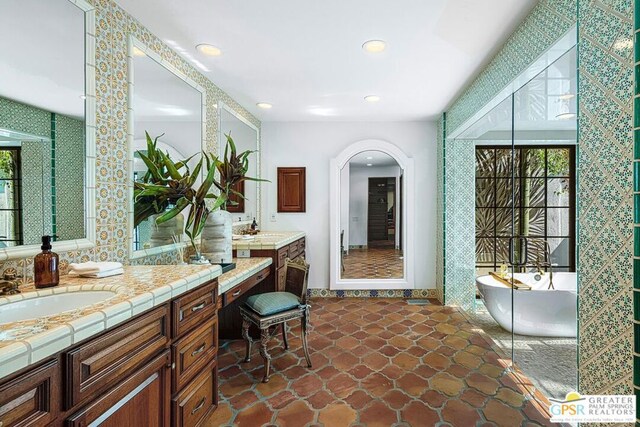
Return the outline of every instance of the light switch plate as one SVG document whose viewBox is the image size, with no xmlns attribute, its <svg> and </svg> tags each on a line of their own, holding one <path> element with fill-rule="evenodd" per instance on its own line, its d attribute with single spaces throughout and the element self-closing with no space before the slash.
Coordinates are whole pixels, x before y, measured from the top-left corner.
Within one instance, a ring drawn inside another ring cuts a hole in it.
<svg viewBox="0 0 640 427">
<path fill-rule="evenodd" d="M 270 220 L 271 222 L 275 222 L 277 221 L 276 216 L 275 212 L 274 214 L 273 212 L 270 216 Z"/>
<path fill-rule="evenodd" d="M 237 257 L 240 258 L 250 258 L 250 251 L 249 249 L 245 249 L 243 250 L 237 250 Z"/>
</svg>

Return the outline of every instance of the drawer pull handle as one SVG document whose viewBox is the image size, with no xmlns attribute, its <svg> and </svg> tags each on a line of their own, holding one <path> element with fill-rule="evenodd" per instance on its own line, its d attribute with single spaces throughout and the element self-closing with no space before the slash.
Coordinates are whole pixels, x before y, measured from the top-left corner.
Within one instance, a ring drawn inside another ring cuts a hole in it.
<svg viewBox="0 0 640 427">
<path fill-rule="evenodd" d="M 256 278 L 257 281 L 259 281 L 263 279 L 263 276 L 262 275 L 258 275 Z"/>
<path fill-rule="evenodd" d="M 239 296 L 242 291 L 241 289 L 236 291 L 231 295 L 234 297 Z"/>
<path fill-rule="evenodd" d="M 190 354 L 193 356 L 195 356 L 201 353 L 205 350 L 206 346 L 206 344 L 204 343 L 199 346 L 201 347 L 199 347 Z"/>
<path fill-rule="evenodd" d="M 206 302 L 203 302 L 199 304 L 195 306 L 194 305 L 191 309 L 191 312 L 195 312 L 201 310 L 206 306 Z"/>
<path fill-rule="evenodd" d="M 198 411 L 204 406 L 206 399 L 206 397 L 203 397 L 199 403 L 192 409 L 191 413 L 192 415 L 196 413 Z"/>
</svg>

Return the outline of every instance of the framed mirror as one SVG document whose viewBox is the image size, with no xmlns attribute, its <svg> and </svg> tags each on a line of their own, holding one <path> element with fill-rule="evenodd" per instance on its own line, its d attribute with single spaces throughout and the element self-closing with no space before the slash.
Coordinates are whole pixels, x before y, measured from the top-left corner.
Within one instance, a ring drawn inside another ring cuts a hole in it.
<svg viewBox="0 0 640 427">
<path fill-rule="evenodd" d="M 225 104 L 220 101 L 219 106 L 219 152 L 222 157 L 227 141 L 225 134 L 230 135 L 233 139 L 238 152 L 249 150 L 258 152 L 249 157 L 249 168 L 247 175 L 251 177 L 260 177 L 260 130 L 248 120 Z M 228 206 L 227 210 L 232 213 L 234 225 L 251 224 L 254 218 L 260 225 L 260 183 L 244 180 L 236 190 L 245 196 L 245 198 L 231 197 L 238 204 Z"/>
<path fill-rule="evenodd" d="M 168 154 L 174 162 L 186 159 L 205 149 L 205 116 L 206 94 L 205 89 L 176 69 L 136 38 L 131 36 L 129 50 L 129 68 L 130 72 L 129 93 L 130 104 L 129 113 L 129 166 L 130 174 L 129 195 L 130 205 L 129 214 L 130 222 L 129 236 L 130 258 L 137 258 L 174 250 L 177 245 L 184 246 L 184 214 L 180 214 L 175 218 L 159 225 L 155 224 L 155 215 L 148 218 L 138 224 L 134 223 L 133 182 L 142 178 L 147 171 L 147 167 L 139 156 L 139 152 L 147 153 L 146 132 L 154 139 L 158 137 L 157 148 Z M 189 163 L 192 170 L 197 162 L 197 158 Z"/>
<path fill-rule="evenodd" d="M 0 3 L 0 26 L 5 37 L 0 37 L 0 165 L 0 260 L 30 256 L 39 253 L 42 235 L 53 235 L 54 250 L 61 252 L 93 247 L 95 240 L 95 92 L 95 37 L 93 33 L 95 25 L 95 9 L 85 0 L 5 0 Z"/>
</svg>

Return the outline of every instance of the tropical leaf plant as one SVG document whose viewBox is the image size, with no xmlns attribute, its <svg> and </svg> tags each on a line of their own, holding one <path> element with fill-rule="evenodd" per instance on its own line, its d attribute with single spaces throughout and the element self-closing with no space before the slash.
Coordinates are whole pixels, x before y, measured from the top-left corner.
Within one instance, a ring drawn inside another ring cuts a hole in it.
<svg viewBox="0 0 640 427">
<path fill-rule="evenodd" d="M 249 165 L 249 156 L 257 151 L 247 150 L 237 154 L 236 144 L 230 134 L 225 134 L 227 142 L 225 148 L 223 158 L 208 157 L 205 152 L 205 157 L 207 161 L 207 169 L 213 164 L 219 173 L 219 180 L 213 182 L 220 192 L 217 202 L 221 199 L 220 205 L 222 209 L 226 210 L 229 205 L 238 205 L 232 198 L 232 195 L 245 200 L 245 196 L 237 190 L 238 184 L 244 181 L 269 182 L 266 180 L 247 176 Z"/>
<path fill-rule="evenodd" d="M 211 211 L 219 208 L 226 200 L 209 191 L 214 185 L 217 160 L 216 156 L 201 155 L 200 159 L 191 172 L 188 163 L 194 156 L 174 163 L 168 153 L 163 152 L 157 148 L 157 142 L 161 135 L 153 139 L 145 131 L 147 143 L 146 153 L 138 151 L 138 154 L 147 167 L 147 171 L 140 180 L 134 182 L 134 226 L 138 225 L 153 215 L 157 215 L 155 222 L 159 224 L 170 220 L 189 207 L 189 212 L 185 226 L 185 231 L 195 249 L 195 240 L 201 233 L 205 225 L 207 217 Z M 198 188 L 193 188 L 202 168 L 206 157 L 206 176 Z M 213 200 L 213 204 L 207 202 Z"/>
</svg>

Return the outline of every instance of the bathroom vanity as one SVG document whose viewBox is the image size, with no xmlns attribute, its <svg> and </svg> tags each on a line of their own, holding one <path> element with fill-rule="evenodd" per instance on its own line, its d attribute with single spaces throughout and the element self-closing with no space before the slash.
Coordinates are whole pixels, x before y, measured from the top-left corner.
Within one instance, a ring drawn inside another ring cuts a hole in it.
<svg viewBox="0 0 640 427">
<path fill-rule="evenodd" d="M 219 266 L 147 266 L 125 267 L 125 275 L 98 280 L 65 277 L 63 287 L 38 292 L 42 295 L 66 292 L 112 291 L 116 295 L 104 301 L 73 311 L 45 317 L 0 325 L 0 423 L 1 427 L 35 425 L 87 426 L 100 421 L 101 425 L 200 426 L 216 408 L 218 400 L 217 381 L 218 313 L 227 292 L 233 292 L 246 281 L 255 281 L 272 264 L 269 258 L 253 258 L 249 260 L 239 260 L 237 269 L 222 275 Z M 23 289 L 23 294 L 0 299 L 0 305 L 28 297 L 30 289 Z"/>
</svg>

